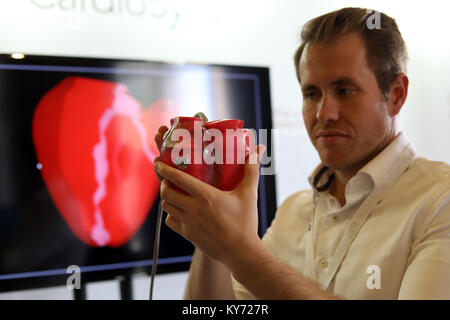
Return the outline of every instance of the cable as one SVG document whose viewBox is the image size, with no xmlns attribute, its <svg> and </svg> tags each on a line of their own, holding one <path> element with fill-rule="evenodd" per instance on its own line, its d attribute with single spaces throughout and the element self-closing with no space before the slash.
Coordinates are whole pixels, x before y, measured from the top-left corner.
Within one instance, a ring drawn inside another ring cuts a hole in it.
<svg viewBox="0 0 450 320">
<path fill-rule="evenodd" d="M 162 198 L 160 198 L 159 204 L 158 206 L 157 221 L 153 253 L 153 260 L 151 274 L 151 280 L 150 289 L 149 300 L 153 300 L 153 294 L 154 280 L 156 273 L 157 265 L 157 261 L 159 253 L 160 232 L 161 228 L 162 216 L 164 211 L 163 211 L 161 206 L 162 202 Z"/>
</svg>

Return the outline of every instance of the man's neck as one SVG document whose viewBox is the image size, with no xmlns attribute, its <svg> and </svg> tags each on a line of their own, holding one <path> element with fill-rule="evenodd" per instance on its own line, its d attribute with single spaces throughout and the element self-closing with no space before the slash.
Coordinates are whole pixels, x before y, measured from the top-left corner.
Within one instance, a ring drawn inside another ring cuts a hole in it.
<svg viewBox="0 0 450 320">
<path fill-rule="evenodd" d="M 330 192 L 333 196 L 337 198 L 341 205 L 344 206 L 346 202 L 345 192 L 345 188 L 348 182 L 352 177 L 356 175 L 358 171 L 374 158 L 392 142 L 398 134 L 396 134 L 390 137 L 383 143 L 379 147 L 373 154 L 363 161 L 358 165 L 344 170 L 334 169 L 335 178 L 333 184 L 331 185 Z"/>
<path fill-rule="evenodd" d="M 337 198 L 341 205 L 342 206 L 346 205 L 345 188 L 347 183 L 356 173 L 356 172 L 352 175 L 347 175 L 342 173 L 342 172 L 337 171 L 334 173 L 335 177 L 330 189 L 330 193 L 336 198 Z"/>
</svg>

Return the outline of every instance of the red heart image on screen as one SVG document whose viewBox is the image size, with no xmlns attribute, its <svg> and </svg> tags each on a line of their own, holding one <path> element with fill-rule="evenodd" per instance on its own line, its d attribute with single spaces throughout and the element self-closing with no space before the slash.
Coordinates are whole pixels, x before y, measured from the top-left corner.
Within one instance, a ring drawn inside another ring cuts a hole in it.
<svg viewBox="0 0 450 320">
<path fill-rule="evenodd" d="M 159 99 L 145 110 L 137 100 L 133 98 L 123 84 L 94 79 L 77 77 L 67 77 L 45 94 L 37 105 L 33 119 L 32 135 L 43 179 L 56 206 L 75 235 L 86 244 L 96 247 L 106 246 L 117 247 L 123 245 L 133 237 L 145 220 L 159 192 L 159 182 L 156 178 L 153 169 L 154 156 L 159 154 L 153 138 L 159 126 L 180 112 L 178 106 L 174 101 Z"/>
</svg>

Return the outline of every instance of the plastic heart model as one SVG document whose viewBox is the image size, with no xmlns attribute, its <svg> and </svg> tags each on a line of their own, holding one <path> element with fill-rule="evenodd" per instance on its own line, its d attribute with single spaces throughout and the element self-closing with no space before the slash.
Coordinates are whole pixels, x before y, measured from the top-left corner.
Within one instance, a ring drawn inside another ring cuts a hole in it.
<svg viewBox="0 0 450 320">
<path fill-rule="evenodd" d="M 201 118 L 193 117 L 177 117 L 170 120 L 171 128 L 165 134 L 162 142 L 160 160 L 172 167 L 177 168 L 217 188 L 227 191 L 235 189 L 240 183 L 244 175 L 245 161 L 254 146 L 254 137 L 251 131 L 243 128 L 243 121 L 235 119 L 216 120 L 204 123 Z"/>
<path fill-rule="evenodd" d="M 33 140 L 44 181 L 55 204 L 62 216 L 76 236 L 90 246 L 105 246 L 118 247 L 130 240 L 144 222 L 159 191 L 159 183 L 154 174 L 153 162 L 158 150 L 153 139 L 158 127 L 159 123 L 168 121 L 180 111 L 177 105 L 168 100 L 158 100 L 146 110 L 129 93 L 126 86 L 118 83 L 81 77 L 70 77 L 65 79 L 45 94 L 38 104 L 33 117 L 32 130 Z"/>
</svg>

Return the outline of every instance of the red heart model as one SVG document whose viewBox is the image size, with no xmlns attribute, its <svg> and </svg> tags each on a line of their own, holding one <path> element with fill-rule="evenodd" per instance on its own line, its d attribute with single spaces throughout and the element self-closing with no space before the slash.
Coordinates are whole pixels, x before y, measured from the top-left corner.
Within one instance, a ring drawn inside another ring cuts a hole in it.
<svg viewBox="0 0 450 320">
<path fill-rule="evenodd" d="M 235 119 L 225 119 L 223 120 L 216 120 L 205 123 L 205 130 L 210 132 L 213 129 L 217 130 L 222 134 L 215 138 L 216 143 L 222 151 L 222 155 L 217 157 L 219 162 L 214 163 L 209 183 L 214 186 L 222 190 L 228 191 L 233 190 L 238 186 L 244 177 L 245 169 L 245 161 L 249 155 L 250 151 L 254 149 L 255 144 L 251 131 L 243 128 L 244 121 Z"/>
<path fill-rule="evenodd" d="M 33 140 L 44 181 L 56 206 L 71 229 L 78 238 L 90 246 L 99 247 L 103 246 L 118 247 L 128 242 L 144 222 L 153 203 L 159 192 L 159 183 L 155 176 L 153 169 L 154 157 L 159 153 L 153 137 L 161 123 L 166 123 L 179 112 L 178 105 L 174 101 L 160 99 L 146 110 L 131 96 L 123 84 L 94 79 L 69 76 L 45 94 L 38 104 L 34 114 L 32 128 Z"/>
<path fill-rule="evenodd" d="M 204 123 L 201 118 L 193 117 L 177 117 L 170 120 L 171 128 L 165 133 L 161 148 L 161 161 L 172 167 L 177 168 L 221 190 L 228 191 L 234 190 L 242 181 L 245 171 L 245 162 L 250 153 L 255 147 L 255 140 L 252 131 L 248 129 L 243 129 L 243 120 L 231 119 L 216 120 Z M 188 193 L 178 187 L 181 192 Z"/>
</svg>

